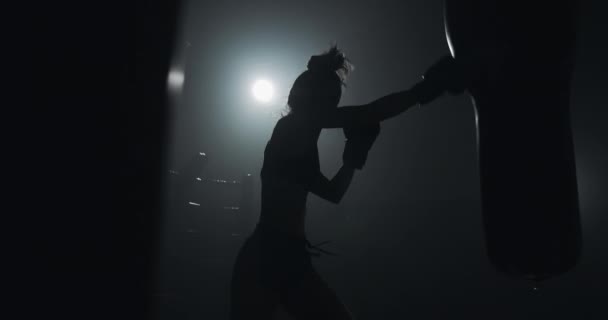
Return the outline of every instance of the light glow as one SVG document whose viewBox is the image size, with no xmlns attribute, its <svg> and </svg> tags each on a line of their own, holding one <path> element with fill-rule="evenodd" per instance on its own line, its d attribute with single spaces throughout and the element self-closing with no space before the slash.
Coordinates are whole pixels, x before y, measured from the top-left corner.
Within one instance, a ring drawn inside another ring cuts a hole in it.
<svg viewBox="0 0 608 320">
<path fill-rule="evenodd" d="M 184 72 L 183 71 L 176 68 L 171 70 L 170 69 L 167 79 L 167 84 L 170 89 L 174 91 L 181 91 L 183 87 L 185 78 Z"/>
<path fill-rule="evenodd" d="M 274 95 L 274 89 L 272 85 L 269 81 L 265 80 L 257 80 L 254 84 L 252 88 L 252 92 L 256 100 L 260 102 L 267 103 L 271 101 Z"/>
</svg>

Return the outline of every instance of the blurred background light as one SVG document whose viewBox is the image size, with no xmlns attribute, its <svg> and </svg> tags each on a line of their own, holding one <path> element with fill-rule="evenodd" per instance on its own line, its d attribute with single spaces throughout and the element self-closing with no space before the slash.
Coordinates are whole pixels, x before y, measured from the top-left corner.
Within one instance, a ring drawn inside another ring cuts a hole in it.
<svg viewBox="0 0 608 320">
<path fill-rule="evenodd" d="M 267 103 L 273 100 L 274 94 L 274 89 L 272 83 L 266 80 L 260 79 L 255 82 L 252 88 L 252 92 L 256 100 L 263 103 Z"/>
</svg>

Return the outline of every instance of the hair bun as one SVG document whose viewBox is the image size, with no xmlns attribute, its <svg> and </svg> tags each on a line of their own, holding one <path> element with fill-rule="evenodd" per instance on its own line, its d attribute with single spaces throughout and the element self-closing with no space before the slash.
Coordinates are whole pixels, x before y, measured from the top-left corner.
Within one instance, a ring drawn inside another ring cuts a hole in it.
<svg viewBox="0 0 608 320">
<path fill-rule="evenodd" d="M 315 72 L 337 72 L 340 76 L 348 74 L 353 69 L 347 58 L 345 57 L 344 53 L 339 50 L 336 46 L 332 46 L 329 51 L 320 55 L 315 55 L 311 57 L 309 61 L 307 66 L 308 70 Z"/>
</svg>

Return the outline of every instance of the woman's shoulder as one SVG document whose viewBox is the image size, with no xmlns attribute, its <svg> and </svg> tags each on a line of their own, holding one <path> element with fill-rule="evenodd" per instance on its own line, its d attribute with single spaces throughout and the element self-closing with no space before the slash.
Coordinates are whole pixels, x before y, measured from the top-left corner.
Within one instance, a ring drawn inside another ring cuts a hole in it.
<svg viewBox="0 0 608 320">
<path fill-rule="evenodd" d="M 292 115 L 288 115 L 278 120 L 273 131 L 269 145 L 273 145 L 274 149 L 283 153 L 296 153 L 305 152 L 311 146 L 316 146 L 316 138 L 314 134 L 315 130 L 313 125 L 309 123 L 304 119 L 300 119 Z M 275 149 L 278 147 L 279 150 Z"/>
<path fill-rule="evenodd" d="M 277 123 L 275 126 L 275 130 L 298 131 L 303 133 L 311 131 L 314 132 L 319 126 L 319 124 L 311 118 L 304 115 L 300 115 L 288 114 L 277 121 Z"/>
</svg>

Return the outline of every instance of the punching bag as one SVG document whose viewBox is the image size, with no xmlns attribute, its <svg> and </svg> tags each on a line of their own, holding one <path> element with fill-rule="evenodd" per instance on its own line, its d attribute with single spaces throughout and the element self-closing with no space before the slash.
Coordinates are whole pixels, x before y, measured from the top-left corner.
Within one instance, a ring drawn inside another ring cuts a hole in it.
<svg viewBox="0 0 608 320">
<path fill-rule="evenodd" d="M 576 29 L 577 1 L 446 0 L 444 8 L 446 34 L 452 56 L 468 73 L 467 88 L 475 105 L 480 171 L 483 221 L 487 252 L 491 262 L 498 270 L 513 276 L 541 280 L 566 272 L 576 264 L 580 254 L 581 237 L 575 165 L 569 110 L 570 82 L 573 67 Z"/>
</svg>

